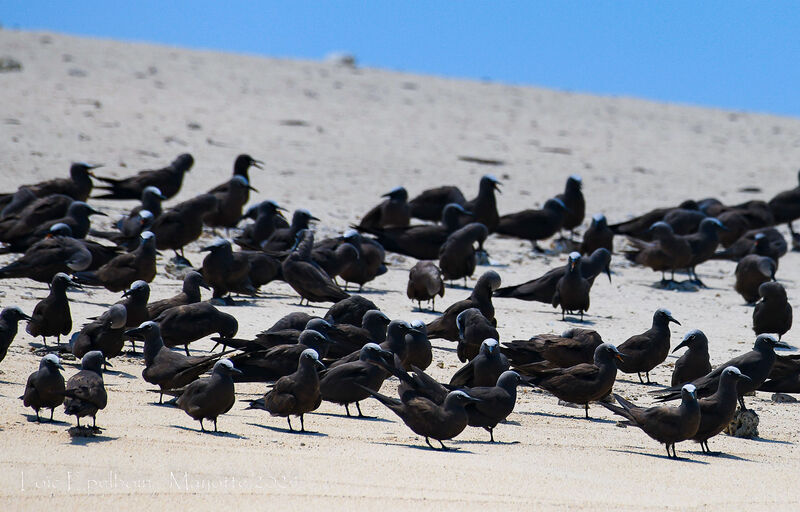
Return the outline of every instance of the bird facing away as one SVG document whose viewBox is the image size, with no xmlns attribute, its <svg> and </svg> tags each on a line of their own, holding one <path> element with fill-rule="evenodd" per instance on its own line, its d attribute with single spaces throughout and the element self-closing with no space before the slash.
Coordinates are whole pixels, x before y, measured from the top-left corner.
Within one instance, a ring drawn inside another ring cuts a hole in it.
<svg viewBox="0 0 800 512">
<path fill-rule="evenodd" d="M 536 242 L 549 238 L 558 232 L 563 225 L 567 210 L 563 200 L 556 198 L 551 198 L 546 201 L 541 210 L 530 209 L 502 216 L 499 220 L 496 232 L 500 234 L 531 241 L 534 251 L 543 252 Z"/>
<path fill-rule="evenodd" d="M 614 232 L 609 228 L 605 215 L 601 214 L 595 214 L 589 227 L 584 234 L 580 249 L 580 252 L 585 255 L 589 255 L 599 248 L 604 248 L 610 252 L 613 252 L 613 244 Z"/>
<path fill-rule="evenodd" d="M 39 369 L 29 375 L 22 398 L 24 406 L 33 408 L 36 414 L 37 422 L 41 421 L 39 414 L 40 409 L 47 408 L 51 409 L 50 421 L 52 421 L 54 409 L 64 403 L 65 381 L 60 371 L 64 369 L 57 355 L 51 353 L 44 356 L 40 362 Z"/>
<path fill-rule="evenodd" d="M 755 306 L 753 313 L 753 329 L 756 334 L 769 333 L 777 333 L 779 341 L 792 325 L 792 306 L 788 303 L 786 291 L 780 283 L 767 281 L 761 284 L 758 290 L 761 299 Z"/>
<path fill-rule="evenodd" d="M 80 429 L 80 417 L 92 416 L 93 421 L 92 429 L 96 429 L 96 413 L 106 407 L 108 399 L 102 376 L 103 366 L 112 366 L 106 361 L 102 351 L 91 351 L 84 355 L 81 361 L 81 370 L 67 381 L 66 385 L 64 405 L 66 414 L 76 416 L 77 425 Z"/>
<path fill-rule="evenodd" d="M 473 307 L 478 308 L 487 319 L 495 325 L 495 311 L 492 301 L 492 294 L 501 286 L 501 277 L 494 271 L 490 270 L 481 275 L 468 298 L 457 302 L 449 306 L 440 317 L 427 324 L 429 338 L 441 338 L 453 341 L 459 341 L 459 334 L 456 322 L 457 316 L 465 310 Z"/>
<path fill-rule="evenodd" d="M 573 328 L 565 331 L 561 334 L 542 334 L 534 336 L 527 340 L 516 340 L 509 342 L 504 342 L 501 350 L 510 360 L 513 366 L 521 369 L 530 364 L 541 366 L 565 368 L 582 363 L 589 363 L 593 361 L 595 349 L 604 342 L 598 332 L 590 329 Z"/>
<path fill-rule="evenodd" d="M 755 303 L 759 298 L 759 288 L 762 283 L 775 280 L 775 273 L 777 269 L 776 263 L 772 258 L 751 254 L 741 259 L 737 265 L 735 272 L 736 278 L 734 289 L 741 295 L 748 304 Z"/>
<path fill-rule="evenodd" d="M 624 359 L 617 364 L 618 369 L 625 373 L 637 373 L 640 382 L 644 383 L 641 373 L 646 374 L 648 384 L 650 383 L 649 372 L 664 361 L 669 353 L 670 343 L 670 334 L 669 323 L 672 322 L 681 325 L 672 315 L 669 311 L 660 307 L 654 314 L 651 328 L 643 333 L 629 338 L 619 346 L 619 350 L 626 355 Z"/>
<path fill-rule="evenodd" d="M 211 334 L 217 333 L 223 338 L 231 338 L 235 336 L 238 330 L 238 323 L 235 317 L 219 310 L 208 302 L 199 302 L 197 303 L 174 307 L 164 311 L 161 315 L 152 320 L 160 326 L 160 333 L 164 343 L 168 347 L 183 345 L 187 356 L 189 355 L 188 346 L 191 342 L 199 340 Z"/>
<path fill-rule="evenodd" d="M 569 256 L 565 274 L 559 280 L 556 285 L 556 290 L 552 298 L 551 303 L 553 307 L 561 306 L 562 314 L 562 321 L 565 320 L 565 316 L 566 312 L 570 312 L 579 311 L 582 322 L 584 313 L 588 309 L 590 304 L 589 291 L 592 285 L 582 274 L 581 267 L 582 259 L 580 253 L 576 252 L 572 252 Z"/>
<path fill-rule="evenodd" d="M 194 419 L 200 422 L 202 432 L 205 432 L 203 420 L 211 420 L 214 424 L 214 432 L 217 432 L 217 418 L 231 409 L 235 402 L 235 389 L 232 375 L 241 373 L 229 359 L 222 358 L 215 363 L 210 377 L 196 380 L 187 385 L 179 394 L 176 405 Z"/>
<path fill-rule="evenodd" d="M 600 402 L 603 406 L 628 420 L 628 424 L 640 428 L 649 436 L 655 440 L 666 445 L 668 457 L 677 459 L 675 448 L 675 443 L 692 438 L 697 432 L 700 425 L 701 413 L 696 394 L 695 385 L 687 384 L 682 387 L 681 392 L 682 404 L 678 407 L 660 405 L 648 408 L 642 408 L 628 401 L 617 394 L 613 394 L 620 406 Z M 670 456 L 670 445 L 673 449 Z"/>
<path fill-rule="evenodd" d="M 378 229 L 388 227 L 400 227 L 409 225 L 410 217 L 410 210 L 407 202 L 408 194 L 404 187 L 397 187 L 382 196 L 388 198 L 364 215 L 359 225 L 359 229 Z"/>
<path fill-rule="evenodd" d="M 182 291 L 175 296 L 157 301 L 151 302 L 147 305 L 147 313 L 149 318 L 155 318 L 168 309 L 178 306 L 196 303 L 202 299 L 200 291 L 201 287 L 208 289 L 209 287 L 205 282 L 202 275 L 198 272 L 194 271 L 190 271 L 185 276 L 183 282 Z"/>
<path fill-rule="evenodd" d="M 410 269 L 407 287 L 407 296 L 412 302 L 417 301 L 419 309 L 422 310 L 421 301 L 431 301 L 431 311 L 435 311 L 435 300 L 436 294 L 443 298 L 445 291 L 444 283 L 441 270 L 431 261 L 419 261 Z"/>
<path fill-rule="evenodd" d="M 263 408 L 275 416 L 283 416 L 287 418 L 290 431 L 293 431 L 290 415 L 299 416 L 301 424 L 300 432 L 305 432 L 303 415 L 317 409 L 321 403 L 320 385 L 317 369 L 325 370 L 325 365 L 319 360 L 319 356 L 315 350 L 307 348 L 300 355 L 297 370 L 292 374 L 282 377 L 276 381 L 272 389 L 266 393 L 263 399 Z"/>
<path fill-rule="evenodd" d="M 379 390 L 385 380 L 391 374 L 384 368 L 394 366 L 394 355 L 374 343 L 367 343 L 361 350 L 357 361 L 349 362 L 327 370 L 323 374 L 320 380 L 320 388 L 322 399 L 327 401 L 345 406 L 347 416 L 350 417 L 349 404 L 355 402 L 359 417 L 363 417 L 360 407 L 359 402 L 369 396 L 369 392 L 364 388 L 375 391 Z"/>
</svg>

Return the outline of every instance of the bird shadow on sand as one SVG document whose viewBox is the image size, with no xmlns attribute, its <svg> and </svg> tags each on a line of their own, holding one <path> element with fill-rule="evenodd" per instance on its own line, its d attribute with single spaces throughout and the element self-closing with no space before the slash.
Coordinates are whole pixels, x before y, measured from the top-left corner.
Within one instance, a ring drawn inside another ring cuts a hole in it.
<svg viewBox="0 0 800 512">
<path fill-rule="evenodd" d="M 722 452 L 715 452 L 691 451 L 687 453 L 690 453 L 694 455 L 711 457 L 717 459 L 727 459 L 740 461 L 753 462 L 752 459 L 749 459 L 726 453 Z"/>
<path fill-rule="evenodd" d="M 432 348 L 435 348 L 433 349 L 444 351 L 444 352 L 455 353 L 457 352 L 457 348 L 443 347 L 437 346 Z"/>
<path fill-rule="evenodd" d="M 448 282 L 445 283 L 445 288 L 447 288 L 457 290 L 473 290 L 473 288 L 472 287 L 454 283 Z"/>
<path fill-rule="evenodd" d="M 28 422 L 33 423 L 38 423 L 44 426 L 49 425 L 53 425 L 66 426 L 71 424 L 66 421 L 55 420 L 50 420 L 49 417 L 45 418 L 43 417 L 41 421 L 37 421 L 36 414 L 24 414 Z"/>
<path fill-rule="evenodd" d="M 350 419 L 361 421 L 380 422 L 392 423 L 391 420 L 379 417 L 369 416 L 364 415 L 364 416 L 351 415 L 349 417 L 345 414 L 326 413 L 320 412 L 307 413 L 310 415 L 319 416 L 324 416 L 328 417 Z"/>
<path fill-rule="evenodd" d="M 652 382 L 648 383 L 646 382 L 642 383 L 638 379 L 623 379 L 617 378 L 616 381 L 624 383 L 650 387 L 655 388 L 667 389 L 670 386 L 656 382 Z"/>
<path fill-rule="evenodd" d="M 353 295 L 351 294 L 362 295 L 385 295 L 391 293 L 395 293 L 395 290 L 387 290 L 372 288 L 368 289 L 364 289 L 360 290 L 350 289 L 343 290 L 347 293 Z"/>
<path fill-rule="evenodd" d="M 84 446 L 94 443 L 97 443 L 111 441 L 118 439 L 118 437 L 113 437 L 95 433 L 83 433 L 84 430 L 91 432 L 92 428 L 80 427 L 80 431 L 76 430 L 79 427 L 73 427 L 67 430 L 71 437 L 70 441 L 71 445 Z"/>
<path fill-rule="evenodd" d="M 488 439 L 484 440 L 462 440 L 457 443 L 462 444 L 486 445 L 490 446 L 495 445 L 509 446 L 512 445 L 521 444 L 521 441 L 514 440 L 512 441 L 504 441 L 495 439 L 493 442 Z"/>
<path fill-rule="evenodd" d="M 276 432 L 287 434 L 293 434 L 303 436 L 324 437 L 328 437 L 328 434 L 323 433 L 319 432 L 306 430 L 307 431 L 294 430 L 290 430 L 287 428 L 277 427 L 273 426 L 254 423 L 246 423 L 249 425 Z"/>
<path fill-rule="evenodd" d="M 579 316 L 566 315 L 562 322 L 583 325 L 595 325 L 596 322 L 585 317 L 581 320 Z"/>
<path fill-rule="evenodd" d="M 413 307 L 411 311 L 415 313 L 427 314 L 430 315 L 437 316 L 437 317 L 442 315 L 442 312 L 438 311 L 435 311 L 431 309 L 421 308 L 417 307 Z"/>
<path fill-rule="evenodd" d="M 119 370 L 111 370 L 107 369 L 102 372 L 106 375 L 111 375 L 116 376 L 127 379 L 137 379 L 137 377 L 129 373 Z"/>
<path fill-rule="evenodd" d="M 514 411 L 518 414 L 564 419 L 590 421 L 594 423 L 599 423 L 614 424 L 618 423 L 615 420 L 599 418 L 594 417 L 586 418 L 582 415 L 565 415 L 540 412 Z"/>
<path fill-rule="evenodd" d="M 447 446 L 448 450 L 435 449 L 430 447 L 425 444 L 411 444 L 403 443 L 381 442 L 373 442 L 373 444 L 378 444 L 386 446 L 393 446 L 428 452 L 437 452 L 457 454 L 473 454 L 474 452 L 449 444 Z M 465 442 L 461 441 L 457 444 L 462 444 Z"/>
<path fill-rule="evenodd" d="M 749 439 L 751 441 L 765 443 L 774 444 L 791 445 L 795 444 L 795 443 L 788 441 L 776 440 L 763 438 L 761 437 L 754 437 Z"/>
<path fill-rule="evenodd" d="M 215 431 L 206 429 L 205 432 L 199 429 L 191 428 L 179 425 L 170 425 L 170 427 L 175 428 L 181 430 L 217 437 L 221 437 L 239 439 L 249 439 L 246 437 L 241 435 L 223 431 Z"/>
<path fill-rule="evenodd" d="M 609 451 L 621 453 L 626 453 L 630 454 L 643 456 L 660 459 L 669 460 L 674 460 L 678 462 L 686 462 L 690 463 L 708 465 L 709 463 L 705 461 L 691 459 L 683 457 L 678 457 L 677 459 L 673 459 L 662 454 L 659 454 L 634 450 L 618 449 L 609 449 Z"/>
</svg>

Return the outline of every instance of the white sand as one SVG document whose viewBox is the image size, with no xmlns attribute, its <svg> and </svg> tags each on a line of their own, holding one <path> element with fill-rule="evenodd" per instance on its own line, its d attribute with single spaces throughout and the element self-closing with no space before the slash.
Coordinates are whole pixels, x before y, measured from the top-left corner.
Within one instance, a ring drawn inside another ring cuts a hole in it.
<svg viewBox="0 0 800 512">
<path fill-rule="evenodd" d="M 305 207 L 321 219 L 318 238 L 345 229 L 391 188 L 403 183 L 412 196 L 430 185 L 457 183 L 472 197 L 482 173 L 496 173 L 505 184 L 499 200 L 501 214 L 537 205 L 560 191 L 571 172 L 583 175 L 588 214 L 603 211 L 611 221 L 689 198 L 717 197 L 728 203 L 769 196 L 795 185 L 800 152 L 800 120 L 485 83 L 450 80 L 368 69 L 353 70 L 328 63 L 279 60 L 45 34 L 0 31 L 0 53 L 21 60 L 23 72 L 0 74 L 0 142 L 2 190 L 66 174 L 71 160 L 105 163 L 104 174 L 120 176 L 166 164 L 179 153 L 191 152 L 197 161 L 175 203 L 227 179 L 235 155 L 246 152 L 266 162 L 266 170 L 250 173 L 259 199 L 271 198 L 290 209 Z M 142 360 L 126 356 L 114 360 L 116 373 L 106 376 L 110 405 L 97 416 L 103 436 L 72 441 L 66 429 L 75 422 L 57 409 L 57 423 L 37 425 L 17 398 L 39 361 L 29 348 L 30 336 L 21 331 L 0 367 L 0 500 L 5 510 L 90 507 L 115 510 L 209 509 L 218 505 L 307 510 L 313 506 L 372 510 L 389 503 L 414 509 L 498 509 L 503 506 L 564 510 L 788 510 L 797 508 L 800 493 L 791 478 L 799 469 L 796 405 L 772 404 L 765 392 L 747 401 L 761 416 L 761 440 L 714 437 L 710 447 L 728 454 L 717 458 L 701 455 L 697 444 L 678 444 L 679 462 L 665 459 L 664 448 L 637 430 L 617 428 L 610 412 L 593 405 L 593 422 L 582 420 L 582 410 L 559 407 L 552 396 L 522 389 L 516 412 L 494 432 L 500 443 L 488 444 L 486 431 L 470 428 L 449 444 L 459 451 L 435 453 L 376 401 L 365 401 L 364 410 L 380 419 L 368 421 L 342 418 L 343 409 L 326 403 L 305 422 L 319 436 L 284 434 L 285 421 L 238 405 L 218 422 L 228 436 L 205 435 L 181 410 L 151 405 L 155 397 L 141 378 Z M 619 343 L 649 327 L 654 309 L 667 306 L 684 326 L 673 328 L 673 347 L 689 329 L 702 328 L 710 339 L 712 363 L 719 363 L 752 347 L 751 310 L 733 290 L 732 262 L 707 263 L 698 270 L 711 289 L 692 293 L 661 291 L 650 286 L 660 275 L 614 259 L 614 284 L 600 277 L 593 289 L 589 320 L 608 342 Z M 548 305 L 498 298 L 495 302 L 502 341 L 571 327 Z M 486 246 L 506 284 L 520 283 L 564 262 L 563 256 L 531 257 L 528 243 L 491 237 Z M 240 320 L 240 336 L 251 336 L 296 307 L 297 297 L 282 283 L 263 287 L 267 296 L 228 310 Z M 411 258 L 390 256 L 391 271 L 368 285 L 370 297 L 392 318 L 434 318 L 413 310 L 404 293 Z M 118 294 L 99 290 L 70 294 L 76 327 L 118 299 Z M 47 287 L 20 279 L 3 281 L 1 305 L 17 304 L 29 313 Z M 438 342 L 432 374 L 445 380 L 459 367 L 451 342 Z M 796 304 L 797 254 L 783 259 L 778 276 Z M 615 390 L 636 401 L 649 404 L 648 388 L 621 374 Z M 181 284 L 163 274 L 162 264 L 151 295 L 154 300 L 174 294 Z M 500 159 L 507 164 L 496 169 L 458 161 L 459 154 Z M 237 386 L 242 400 L 264 392 L 263 385 Z M 659 383 L 668 381 L 673 357 L 652 374 Z M 133 203 L 97 202 L 97 207 L 116 214 Z M 443 306 L 466 296 L 465 290 L 448 289 Z M 736 192 L 745 185 L 763 188 L 757 195 Z M 187 254 L 199 266 L 198 243 Z M 286 120 L 304 120 L 308 126 L 286 126 Z M 205 340 L 192 347 L 211 349 Z M 393 381 L 383 391 L 393 394 Z"/>
</svg>

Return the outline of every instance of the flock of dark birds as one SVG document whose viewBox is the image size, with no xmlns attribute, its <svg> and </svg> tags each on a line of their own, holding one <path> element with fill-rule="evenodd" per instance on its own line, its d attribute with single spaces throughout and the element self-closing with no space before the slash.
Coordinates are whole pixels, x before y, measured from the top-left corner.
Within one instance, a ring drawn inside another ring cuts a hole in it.
<svg viewBox="0 0 800 512">
<path fill-rule="evenodd" d="M 692 439 L 708 451 L 708 441 L 728 425 L 747 394 L 755 390 L 800 393 L 800 356 L 777 356 L 774 350 L 793 322 L 785 288 L 775 280 L 779 259 L 788 251 L 786 240 L 774 226 L 800 218 L 800 186 L 770 199 L 729 206 L 715 199 L 691 200 L 615 224 L 596 214 L 579 243 L 573 239 L 586 214 L 581 178 L 570 176 L 563 192 L 545 201 L 542 207 L 499 216 L 496 199 L 501 183 L 492 176 L 481 177 L 477 196 L 469 201 L 455 185 L 429 189 L 410 200 L 405 187 L 394 188 L 343 235 L 317 241 L 311 224 L 318 219 L 302 208 L 285 219 L 282 206 L 267 200 L 245 209 L 252 190 L 248 171 L 263 164 L 245 154 L 236 158 L 231 179 L 207 192 L 164 209 L 161 202 L 175 197 L 195 159 L 184 153 L 166 167 L 119 179 L 97 175 L 95 166 L 73 163 L 69 177 L 20 187 L 16 192 L 0 195 L 0 252 L 23 254 L 0 270 L 0 278 L 27 278 L 49 284 L 49 295 L 36 305 L 30 316 L 14 306 L 0 312 L 0 362 L 25 319 L 29 335 L 43 340 L 40 368 L 29 376 L 22 399 L 40 421 L 40 410 L 64 406 L 65 414 L 93 420 L 85 435 L 97 431 L 96 416 L 108 403 L 102 372 L 129 342 L 135 354 L 143 341 L 143 379 L 194 420 L 214 422 L 235 405 L 235 382 L 266 382 L 269 390 L 248 406 L 287 418 L 290 431 L 294 415 L 304 432 L 304 416 L 327 400 L 363 417 L 359 402 L 373 396 L 433 447 L 458 435 L 468 426 L 485 428 L 494 442 L 494 428 L 512 414 L 519 385 L 535 386 L 586 410 L 596 401 L 660 443 L 676 458 L 675 443 Z M 605 342 L 595 330 L 579 328 L 500 344 L 493 298 L 510 298 L 547 303 L 583 320 L 595 278 L 610 271 L 615 236 L 626 236 L 624 258 L 662 274 L 656 286 L 704 288 L 695 268 L 712 258 L 737 261 L 735 288 L 753 308 L 753 328 L 757 336 L 752 350 L 712 368 L 705 333 L 692 329 L 673 350 L 688 349 L 675 363 L 670 386 L 653 391 L 659 401 L 680 400 L 680 406 L 640 407 L 611 392 L 618 372 L 636 374 L 643 384 L 670 353 L 670 323 L 679 323 L 666 308 L 655 311 L 650 328 L 616 346 Z M 450 305 L 429 324 L 388 318 L 372 301 L 347 291 L 351 284 L 361 287 L 387 271 L 386 250 L 420 260 L 410 270 L 406 295 L 419 306 L 444 295 L 446 281 L 466 281 L 488 257 L 483 245 L 491 234 L 529 240 L 534 251 L 542 251 L 538 243 L 560 233 L 570 250 L 567 263 L 525 283 L 502 287 L 500 275 L 492 269 L 480 275 L 469 297 Z M 263 285 L 280 280 L 291 286 L 303 301 L 334 303 L 322 318 L 297 310 L 250 339 L 237 338 L 238 320 L 215 306 L 236 304 L 233 296 L 255 295 Z M 74 332 L 68 290 L 101 286 L 124 297 Z M 157 274 L 157 257 L 167 250 L 175 251 L 170 263 L 184 275 L 180 294 L 151 303 L 149 284 Z M 445 384 L 424 373 L 433 361 L 431 338 L 457 342 L 457 355 L 464 364 Z M 91 216 L 107 214 L 85 202 L 90 199 L 139 202 L 108 231 L 93 229 Z M 236 234 L 231 241 L 222 237 L 201 249 L 207 253 L 199 267 L 193 268 L 183 249 L 202 235 L 204 229 Z M 192 356 L 188 345 L 209 335 L 223 350 Z M 59 353 L 81 359 L 81 370 L 65 381 Z M 382 383 L 393 376 L 399 380 L 398 397 L 380 394 Z M 202 301 L 200 288 L 212 289 L 212 300 Z M 676 283 L 675 272 L 687 272 L 687 281 Z"/>
</svg>

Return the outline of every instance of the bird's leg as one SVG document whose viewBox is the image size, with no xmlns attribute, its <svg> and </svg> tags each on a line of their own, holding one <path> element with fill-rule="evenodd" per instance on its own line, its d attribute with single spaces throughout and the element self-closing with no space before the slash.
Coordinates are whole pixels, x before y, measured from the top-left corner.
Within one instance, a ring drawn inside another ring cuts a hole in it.
<svg viewBox="0 0 800 512">
<path fill-rule="evenodd" d="M 673 443 L 672 446 L 673 457 L 674 459 L 678 459 L 676 451 L 675 443 Z"/>
<path fill-rule="evenodd" d="M 646 372 L 647 384 L 651 384 L 650 378 L 649 376 L 649 372 L 650 371 Z"/>
<path fill-rule="evenodd" d="M 437 311 L 435 309 L 435 295 L 431 300 L 431 311 L 433 312 Z"/>
<path fill-rule="evenodd" d="M 743 397 L 744 396 L 739 396 L 738 400 L 741 407 L 742 411 L 746 411 L 747 409 L 744 402 Z"/>
<path fill-rule="evenodd" d="M 204 428 L 203 421 L 202 417 L 200 420 L 201 427 L 201 431 L 203 432 L 206 432 Z"/>
<path fill-rule="evenodd" d="M 41 421 L 39 414 L 38 408 L 36 411 L 35 409 L 37 423 L 40 423 Z M 51 411 L 52 413 L 52 408 Z"/>
<path fill-rule="evenodd" d="M 793 236 L 797 234 L 796 233 L 793 228 L 793 226 L 791 222 L 787 223 L 790 232 Z"/>
<path fill-rule="evenodd" d="M 418 308 L 421 312 L 422 309 L 421 304 L 421 300 L 418 299 Z"/>
<path fill-rule="evenodd" d="M 359 285 L 359 287 L 358 292 L 361 293 L 363 289 L 363 283 Z"/>
<path fill-rule="evenodd" d="M 92 416 L 93 422 L 92 428 L 95 430 L 97 429 L 96 424 L 96 416 L 94 415 Z"/>
<path fill-rule="evenodd" d="M 582 309 L 580 312 L 580 321 L 583 322 L 584 312 Z"/>
<path fill-rule="evenodd" d="M 588 401 L 585 405 L 585 417 L 586 419 L 590 419 L 589 414 L 589 406 Z"/>
<path fill-rule="evenodd" d="M 57 344 L 60 348 L 61 344 L 60 339 L 60 334 L 57 334 Z"/>
<path fill-rule="evenodd" d="M 565 321 L 565 311 L 562 307 L 562 321 Z"/>
<path fill-rule="evenodd" d="M 468 278 L 464 277 L 464 288 L 467 288 L 467 279 Z"/>
<path fill-rule="evenodd" d="M 493 443 L 494 443 L 493 432 L 493 427 L 486 427 L 486 430 L 488 430 L 490 434 L 490 442 Z"/>
<path fill-rule="evenodd" d="M 304 418 L 302 414 L 300 415 L 301 427 L 301 432 L 305 432 L 304 425 Z"/>
<path fill-rule="evenodd" d="M 348 291 L 348 287 L 349 283 L 348 281 L 345 281 L 344 288 L 343 290 L 346 291 Z"/>
<path fill-rule="evenodd" d="M 290 416 L 287 415 L 287 421 L 289 426 L 289 430 L 292 432 L 294 431 L 292 426 Z"/>
<path fill-rule="evenodd" d="M 640 381 L 640 383 L 644 384 L 644 381 L 642 377 L 640 372 L 637 372 L 638 377 Z"/>
<path fill-rule="evenodd" d="M 445 446 L 441 440 L 439 440 L 441 446 L 441 450 L 444 451 L 449 451 L 450 449 L 449 447 Z"/>
<path fill-rule="evenodd" d="M 669 447 L 670 447 L 669 443 L 668 443 L 664 446 L 666 446 L 666 450 L 668 455 L 668 458 L 672 458 Z"/>
<path fill-rule="evenodd" d="M 186 344 L 185 347 L 185 352 L 187 357 L 191 356 L 190 355 L 188 348 L 188 344 Z"/>
<path fill-rule="evenodd" d="M 425 437 L 425 441 L 428 446 L 435 450 L 436 449 L 430 442 L 429 438 L 427 437 Z"/>
<path fill-rule="evenodd" d="M 46 338 L 45 336 L 41 336 L 43 337 L 43 341 L 45 348 L 49 347 L 47 345 Z"/>
<path fill-rule="evenodd" d="M 163 391 L 164 390 L 160 391 L 159 400 L 159 405 L 163 404 Z"/>
<path fill-rule="evenodd" d="M 345 403 L 344 405 L 346 410 L 346 413 L 348 417 L 352 417 L 351 416 L 349 409 L 349 404 Z"/>
<path fill-rule="evenodd" d="M 77 416 L 76 415 L 77 427 L 80 428 L 80 418 L 81 417 Z"/>
<path fill-rule="evenodd" d="M 214 418 L 214 432 L 218 432 L 217 425 L 217 418 Z"/>
<path fill-rule="evenodd" d="M 135 341 L 132 339 L 130 340 L 132 348 L 132 353 L 135 354 L 136 354 L 136 348 Z"/>
<path fill-rule="evenodd" d="M 50 419 L 51 423 L 53 420 L 54 408 L 51 408 L 51 412 Z M 38 414 L 37 415 L 38 417 Z"/>
<path fill-rule="evenodd" d="M 359 416 L 358 417 L 362 418 L 366 417 L 362 412 L 360 408 L 360 405 L 358 401 L 355 402 L 358 412 Z"/>
</svg>

